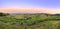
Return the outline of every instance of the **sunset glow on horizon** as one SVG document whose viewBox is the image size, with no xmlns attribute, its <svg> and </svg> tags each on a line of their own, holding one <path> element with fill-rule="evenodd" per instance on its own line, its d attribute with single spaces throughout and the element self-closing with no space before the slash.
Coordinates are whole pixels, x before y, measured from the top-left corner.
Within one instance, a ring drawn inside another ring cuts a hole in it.
<svg viewBox="0 0 60 29">
<path fill-rule="evenodd" d="M 35 13 L 47 13 L 51 14 L 60 13 L 60 10 L 53 10 L 40 8 L 0 8 L 0 12 L 8 13 L 13 12 L 11 13 L 16 12 L 24 12 L 22 13 L 26 12 Z"/>
</svg>

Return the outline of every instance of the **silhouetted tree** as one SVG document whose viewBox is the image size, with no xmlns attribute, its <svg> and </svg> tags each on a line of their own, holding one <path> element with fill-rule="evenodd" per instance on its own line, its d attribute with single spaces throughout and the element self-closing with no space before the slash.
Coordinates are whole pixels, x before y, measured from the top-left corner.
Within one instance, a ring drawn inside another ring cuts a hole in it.
<svg viewBox="0 0 60 29">
<path fill-rule="evenodd" d="M 7 13 L 0 13 L 0 16 L 6 16 L 10 14 Z"/>
</svg>

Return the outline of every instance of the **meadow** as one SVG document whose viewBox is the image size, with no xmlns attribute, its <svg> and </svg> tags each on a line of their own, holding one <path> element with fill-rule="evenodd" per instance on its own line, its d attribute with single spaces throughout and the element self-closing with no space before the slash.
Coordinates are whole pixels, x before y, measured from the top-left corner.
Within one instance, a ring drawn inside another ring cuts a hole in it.
<svg viewBox="0 0 60 29">
<path fill-rule="evenodd" d="M 60 29 L 60 18 L 59 14 L 51 14 L 41 13 L 29 14 L 10 14 L 0 13 L 0 29 Z"/>
</svg>

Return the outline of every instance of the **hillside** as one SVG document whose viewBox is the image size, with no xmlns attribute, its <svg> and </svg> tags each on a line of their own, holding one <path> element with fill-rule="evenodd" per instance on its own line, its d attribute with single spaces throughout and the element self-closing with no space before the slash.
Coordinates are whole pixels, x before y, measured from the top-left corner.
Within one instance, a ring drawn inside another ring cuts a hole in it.
<svg viewBox="0 0 60 29">
<path fill-rule="evenodd" d="M 56 15 L 57 14 L 52 14 L 40 13 L 28 14 L 15 14 L 15 15 L 7 13 L 0 13 L 0 29 L 60 29 L 59 26 L 60 28 L 60 16 Z"/>
</svg>

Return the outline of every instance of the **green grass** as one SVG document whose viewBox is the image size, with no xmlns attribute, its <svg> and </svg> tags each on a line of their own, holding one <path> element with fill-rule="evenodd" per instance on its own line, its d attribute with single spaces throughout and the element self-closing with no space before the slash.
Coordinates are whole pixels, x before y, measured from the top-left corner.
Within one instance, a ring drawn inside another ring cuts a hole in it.
<svg viewBox="0 0 60 29">
<path fill-rule="evenodd" d="M 59 23 L 60 25 L 60 16 L 52 16 L 40 15 L 36 15 L 30 14 L 32 15 L 11 15 L 0 17 L 0 29 L 26 29 L 24 28 L 29 29 L 60 29 L 59 27 L 60 27 Z"/>
</svg>

